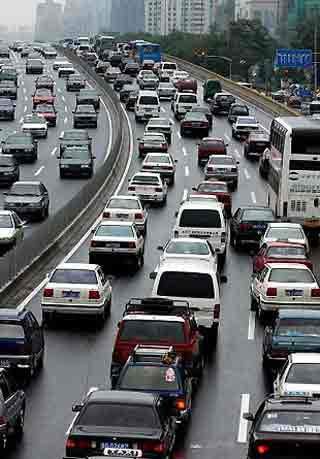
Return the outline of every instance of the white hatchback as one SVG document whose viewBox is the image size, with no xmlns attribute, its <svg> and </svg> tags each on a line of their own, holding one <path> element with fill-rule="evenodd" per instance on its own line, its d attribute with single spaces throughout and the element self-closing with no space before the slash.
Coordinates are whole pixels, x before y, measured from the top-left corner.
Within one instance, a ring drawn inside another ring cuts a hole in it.
<svg viewBox="0 0 320 459">
<path fill-rule="evenodd" d="M 167 190 L 168 186 L 166 182 L 161 179 L 160 175 L 155 173 L 141 172 L 137 173 L 130 179 L 128 189 L 128 194 L 136 196 L 140 199 L 145 202 L 151 202 L 158 203 L 161 205 L 165 205 L 167 198 Z"/>
<path fill-rule="evenodd" d="M 134 222 L 140 231 L 145 235 L 147 231 L 147 227 L 148 211 L 143 206 L 139 198 L 135 196 L 118 195 L 114 195 L 107 202 L 102 215 L 102 220 L 113 221 L 130 221 Z"/>
</svg>

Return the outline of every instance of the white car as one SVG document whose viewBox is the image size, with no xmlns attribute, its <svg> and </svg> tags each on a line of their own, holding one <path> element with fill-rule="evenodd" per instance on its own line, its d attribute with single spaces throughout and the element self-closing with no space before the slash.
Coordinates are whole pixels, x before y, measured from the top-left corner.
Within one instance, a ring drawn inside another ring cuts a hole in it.
<svg viewBox="0 0 320 459">
<path fill-rule="evenodd" d="M 53 63 L 53 70 L 58 71 L 60 67 L 66 66 L 65 65 L 70 63 L 70 62 L 63 58 L 60 58 L 56 59 Z"/>
<path fill-rule="evenodd" d="M 184 80 L 189 78 L 189 73 L 185 71 L 181 71 L 177 70 L 179 71 L 174 71 L 173 75 L 171 76 L 170 80 L 174 86 L 178 81 Z"/>
<path fill-rule="evenodd" d="M 159 80 L 157 76 L 152 72 L 152 74 L 147 74 L 142 77 L 139 81 L 139 86 L 141 90 L 148 89 L 152 90 L 156 90 L 158 86 L 159 82 Z"/>
<path fill-rule="evenodd" d="M 184 92 L 180 93 L 176 93 L 173 100 L 171 104 L 171 107 L 175 115 L 176 119 L 181 119 L 185 116 L 186 112 L 190 111 L 195 107 L 198 105 L 198 99 L 196 94 L 187 92 Z"/>
<path fill-rule="evenodd" d="M 131 266 L 136 270 L 142 267 L 144 263 L 144 238 L 133 222 L 107 221 L 102 221 L 94 231 L 89 248 L 89 262 L 94 264 L 96 263 L 102 266 L 119 262 L 122 264 L 127 264 Z"/>
<path fill-rule="evenodd" d="M 174 160 L 169 153 L 148 153 L 143 161 L 141 169 L 142 172 L 151 172 L 159 174 L 163 180 L 167 180 L 170 185 L 174 185 L 176 167 L 175 164 L 176 160 Z"/>
<path fill-rule="evenodd" d="M 320 289 L 313 273 L 307 266 L 299 263 L 269 263 L 259 272 L 253 276 L 251 287 L 251 310 L 258 310 L 262 320 L 266 319 L 266 315 L 273 315 L 281 308 L 306 308 L 319 307 L 320 299 Z"/>
<path fill-rule="evenodd" d="M 115 195 L 110 198 L 107 203 L 104 209 L 102 216 L 102 220 L 113 221 L 130 221 L 134 222 L 139 230 L 145 235 L 147 231 L 148 212 L 143 206 L 139 198 L 135 196 Z"/>
<path fill-rule="evenodd" d="M 204 259 L 208 261 L 211 265 L 214 271 L 217 272 L 217 255 L 215 251 L 207 240 L 203 239 L 193 238 L 173 238 L 167 242 L 165 246 L 158 246 L 158 250 L 162 251 L 160 258 L 160 263 L 165 260 L 171 258 L 178 258 L 182 259 L 186 258 L 191 259 Z"/>
<path fill-rule="evenodd" d="M 61 78 L 65 78 L 71 75 L 76 73 L 76 72 L 72 63 L 66 63 L 58 68 L 58 77 Z"/>
<path fill-rule="evenodd" d="M 151 70 L 140 70 L 140 71 L 137 76 L 137 82 L 139 86 L 145 76 L 150 75 L 148 76 L 153 76 L 155 75 L 153 71 Z"/>
<path fill-rule="evenodd" d="M 160 82 L 157 88 L 157 91 L 159 99 L 173 99 L 176 92 L 176 88 L 174 86 L 171 82 Z"/>
<path fill-rule="evenodd" d="M 304 245 L 308 254 L 309 252 L 309 245 L 308 240 L 303 229 L 301 225 L 296 223 L 282 222 L 284 223 L 269 223 L 264 234 L 260 242 L 260 247 L 265 243 L 271 242 L 282 241 L 298 244 Z"/>
<path fill-rule="evenodd" d="M 39 137 L 46 138 L 48 133 L 48 124 L 44 116 L 39 114 L 33 113 L 34 114 L 29 114 L 27 115 L 23 118 L 22 131 L 27 133 L 31 133 L 33 137 Z"/>
<path fill-rule="evenodd" d="M 23 239 L 24 233 L 24 223 L 14 211 L 0 210 L 0 248 L 9 248 L 16 245 L 16 244 Z"/>
<path fill-rule="evenodd" d="M 149 202 L 158 203 L 161 205 L 165 205 L 167 198 L 167 183 L 163 182 L 159 174 L 143 172 L 137 173 L 130 179 L 128 189 L 128 194 L 138 196 L 142 201 Z"/>
<path fill-rule="evenodd" d="M 255 131 L 259 131 L 261 128 L 258 122 L 255 117 L 251 116 L 238 116 L 235 121 L 232 125 L 232 137 L 237 139 L 246 138 L 248 137 L 251 132 Z"/>
<path fill-rule="evenodd" d="M 86 316 L 95 318 L 101 327 L 110 311 L 112 299 L 112 288 L 110 282 L 105 276 L 100 266 L 91 264 L 79 263 L 62 263 L 48 275 L 48 280 L 43 290 L 42 295 L 41 303 L 43 323 L 49 325 L 52 319 L 61 315 Z"/>
<path fill-rule="evenodd" d="M 105 73 L 104 76 L 105 81 L 110 82 L 112 82 L 116 80 L 116 79 L 121 73 L 120 69 L 117 67 L 108 67 L 108 68 Z"/>
<path fill-rule="evenodd" d="M 299 396 L 307 395 L 311 396 L 319 396 L 320 392 L 320 353 L 302 353 L 294 353 L 289 355 L 287 361 L 281 371 L 278 375 L 274 383 L 274 391 L 277 395 L 286 396 L 286 395 Z"/>
</svg>

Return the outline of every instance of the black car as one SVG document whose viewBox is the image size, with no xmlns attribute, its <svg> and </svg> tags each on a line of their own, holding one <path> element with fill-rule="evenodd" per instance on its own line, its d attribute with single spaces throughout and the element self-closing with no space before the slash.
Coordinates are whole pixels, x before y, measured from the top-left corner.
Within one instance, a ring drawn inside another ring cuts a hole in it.
<svg viewBox="0 0 320 459">
<path fill-rule="evenodd" d="M 26 64 L 26 74 L 43 74 L 44 70 L 44 65 L 41 59 L 32 59 L 28 58 Z"/>
<path fill-rule="evenodd" d="M 213 117 L 211 112 L 208 107 L 204 106 L 196 106 L 191 109 L 191 112 L 195 112 L 202 113 L 206 116 L 207 119 L 209 124 L 209 128 L 211 129 L 213 124 Z"/>
<path fill-rule="evenodd" d="M 81 89 L 79 93 L 76 97 L 76 105 L 93 105 L 97 111 L 100 107 L 100 97 L 96 90 L 92 89 Z"/>
<path fill-rule="evenodd" d="M 65 130 L 61 136 L 59 137 L 60 143 L 60 154 L 62 153 L 65 148 L 72 146 L 88 146 L 91 151 L 92 147 L 92 138 L 89 134 L 87 130 L 83 129 L 68 129 L 70 130 Z"/>
<path fill-rule="evenodd" d="M 65 147 L 58 157 L 59 161 L 59 168 L 60 178 L 71 177 L 92 177 L 94 168 L 94 161 L 95 157 L 92 155 L 91 150 L 88 145 L 82 145 L 80 146 L 69 146 Z"/>
<path fill-rule="evenodd" d="M 28 309 L 22 308 L 0 309 L 0 367 L 10 368 L 18 380 L 20 376 L 25 376 L 32 377 L 37 369 L 42 369 L 44 359 L 45 345 L 43 331 L 33 313 Z"/>
<path fill-rule="evenodd" d="M 71 75 L 67 77 L 66 84 L 66 91 L 70 91 L 68 92 L 75 91 L 79 91 L 80 89 L 84 89 L 86 86 L 86 80 L 80 75 Z"/>
<path fill-rule="evenodd" d="M 120 91 L 120 101 L 122 102 L 126 102 L 128 99 L 130 95 L 135 89 L 135 87 L 131 84 L 125 84 Z"/>
<path fill-rule="evenodd" d="M 134 111 L 135 106 L 138 96 L 138 92 L 136 89 L 135 91 L 131 92 L 126 102 L 126 110 L 130 111 Z"/>
<path fill-rule="evenodd" d="M 24 217 L 28 216 L 42 220 L 49 216 L 49 196 L 48 191 L 42 183 L 37 181 L 17 181 L 12 186 L 9 192 L 5 193 L 4 210 L 11 210 L 16 212 L 19 216 Z"/>
<path fill-rule="evenodd" d="M 14 81 L 10 80 L 0 80 L 0 98 L 5 98 L 13 100 L 17 100 L 17 87 Z"/>
<path fill-rule="evenodd" d="M 238 116 L 249 116 L 250 113 L 249 110 L 248 106 L 244 104 L 234 102 L 231 106 L 230 106 L 228 114 L 228 120 L 230 124 L 233 124 Z"/>
<path fill-rule="evenodd" d="M 120 53 L 115 53 L 111 56 L 110 61 L 111 68 L 112 67 L 119 67 L 121 66 L 122 58 L 122 54 Z"/>
<path fill-rule="evenodd" d="M 4 368 L 0 368 L 0 417 L 1 421 L 0 428 L 0 449 L 1 457 L 5 456 L 5 452 L 7 449 L 9 442 L 14 444 L 22 438 L 24 428 L 24 424 L 26 404 L 26 399 L 24 391 L 18 388 L 17 383 L 10 371 Z"/>
<path fill-rule="evenodd" d="M 52 91 L 53 93 L 55 83 L 53 78 L 51 76 L 47 75 L 42 75 L 36 79 L 35 84 L 36 89 L 48 89 Z"/>
<path fill-rule="evenodd" d="M 128 62 L 125 66 L 123 72 L 128 75 L 135 76 L 139 73 L 140 69 L 140 67 L 138 63 L 134 62 Z"/>
<path fill-rule="evenodd" d="M 73 112 L 73 127 L 76 128 L 97 128 L 98 122 L 98 116 L 96 111 L 93 105 L 77 105 L 75 110 Z"/>
<path fill-rule="evenodd" d="M 244 413 L 243 418 L 253 423 L 249 432 L 248 451 L 248 458 L 253 459 L 274 459 L 278 458 L 311 459 L 315 459 L 319 457 L 320 433 L 320 402 L 319 398 L 312 398 L 305 396 L 285 396 L 281 397 L 273 396 L 269 396 L 260 405 L 257 410 L 255 416 L 251 413 Z"/>
<path fill-rule="evenodd" d="M 238 208 L 230 222 L 230 241 L 232 246 L 236 249 L 245 244 L 258 244 L 266 229 L 268 224 L 277 221 L 271 208 L 263 206 L 248 206 L 246 207 Z"/>
<path fill-rule="evenodd" d="M 0 120 L 14 120 L 15 118 L 15 108 L 16 106 L 14 102 L 10 99 L 0 98 Z"/>
<path fill-rule="evenodd" d="M 95 455 L 103 456 L 110 450 L 117 449 L 123 455 L 130 454 L 130 450 L 141 450 L 143 458 L 152 459 L 160 459 L 170 457 L 174 446 L 176 434 L 175 410 L 164 400 L 157 395 L 128 391 L 91 390 L 83 402 L 72 407 L 78 414 L 69 432 L 66 444 L 66 457 L 77 457 L 81 458 Z"/>
<path fill-rule="evenodd" d="M 10 186 L 15 182 L 19 180 L 20 176 L 19 164 L 13 155 L 8 155 L 0 154 L 0 185 Z"/>
<path fill-rule="evenodd" d="M 210 107 L 211 112 L 215 115 L 228 115 L 231 105 L 236 102 L 236 100 L 234 96 L 230 94 L 226 93 L 216 93 Z"/>
<path fill-rule="evenodd" d="M 1 67 L 0 74 L 0 81 L 4 81 L 5 80 L 14 82 L 14 83 L 17 87 L 18 83 L 18 73 L 17 69 L 13 66 L 9 64 L 10 65 L 4 65 Z"/>
<path fill-rule="evenodd" d="M 204 113 L 198 112 L 188 111 L 185 115 L 181 122 L 180 127 L 180 132 L 181 136 L 190 135 L 195 135 L 203 137 L 207 137 L 209 133 L 209 123 Z"/>
<path fill-rule="evenodd" d="M 124 86 L 125 85 L 129 84 L 129 85 L 133 83 L 132 77 L 128 75 L 124 75 L 120 74 L 116 79 L 114 82 L 113 87 L 115 91 L 120 91 Z"/>
<path fill-rule="evenodd" d="M 251 132 L 248 137 L 244 143 L 244 155 L 247 159 L 254 158 L 260 158 L 265 150 L 266 148 L 270 148 L 270 137 L 268 133 L 262 132 Z"/>
<path fill-rule="evenodd" d="M 19 163 L 26 162 L 33 162 L 37 160 L 38 144 L 37 140 L 34 139 L 31 133 L 16 132 L 8 136 L 2 143 L 2 154 L 13 155 Z"/>
</svg>

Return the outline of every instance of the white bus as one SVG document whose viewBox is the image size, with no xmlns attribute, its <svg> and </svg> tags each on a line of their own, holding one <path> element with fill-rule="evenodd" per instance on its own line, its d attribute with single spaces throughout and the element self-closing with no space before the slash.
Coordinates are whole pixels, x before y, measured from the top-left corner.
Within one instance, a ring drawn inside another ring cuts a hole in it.
<svg viewBox="0 0 320 459">
<path fill-rule="evenodd" d="M 273 120 L 270 132 L 270 166 L 268 178 L 268 203 L 278 217 L 283 220 L 301 223 L 309 236 L 317 238 L 320 232 L 320 124 L 318 120 L 301 117 L 284 117 Z"/>
</svg>

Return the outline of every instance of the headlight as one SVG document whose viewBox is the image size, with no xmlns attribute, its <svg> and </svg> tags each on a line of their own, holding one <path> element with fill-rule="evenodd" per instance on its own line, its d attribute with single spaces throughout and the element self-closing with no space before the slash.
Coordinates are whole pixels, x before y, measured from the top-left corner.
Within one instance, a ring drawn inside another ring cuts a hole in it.
<svg viewBox="0 0 320 459">
<path fill-rule="evenodd" d="M 31 207 L 38 207 L 42 204 L 39 202 L 37 203 L 30 203 L 28 204 L 30 208 Z"/>
<path fill-rule="evenodd" d="M 69 165 L 63 164 L 59 167 L 64 168 L 69 168 Z"/>
<path fill-rule="evenodd" d="M 81 168 L 89 168 L 90 166 L 86 164 L 85 165 L 81 165 Z"/>
</svg>

